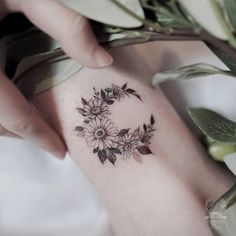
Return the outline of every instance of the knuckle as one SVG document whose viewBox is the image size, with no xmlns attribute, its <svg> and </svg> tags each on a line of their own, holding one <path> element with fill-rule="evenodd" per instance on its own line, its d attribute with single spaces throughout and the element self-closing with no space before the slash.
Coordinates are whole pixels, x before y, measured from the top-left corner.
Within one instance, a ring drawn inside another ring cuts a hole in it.
<svg viewBox="0 0 236 236">
<path fill-rule="evenodd" d="M 7 132 L 7 130 L 3 127 L 0 125 L 0 136 L 6 136 Z"/>
<path fill-rule="evenodd" d="M 26 137 L 33 133 L 34 133 L 38 130 L 37 129 L 34 124 L 34 111 L 31 109 L 29 109 L 25 114 L 24 118 L 20 120 L 17 121 L 11 125 L 11 131 L 21 136 Z"/>
<path fill-rule="evenodd" d="M 17 2 L 17 7 L 15 7 L 16 9 L 14 10 L 18 9 L 16 10 L 26 13 L 30 11 L 31 11 L 31 10 L 30 6 L 31 7 L 29 3 L 34 4 L 33 0 L 29 1 L 31 2 L 20 0 L 14 2 Z"/>
</svg>

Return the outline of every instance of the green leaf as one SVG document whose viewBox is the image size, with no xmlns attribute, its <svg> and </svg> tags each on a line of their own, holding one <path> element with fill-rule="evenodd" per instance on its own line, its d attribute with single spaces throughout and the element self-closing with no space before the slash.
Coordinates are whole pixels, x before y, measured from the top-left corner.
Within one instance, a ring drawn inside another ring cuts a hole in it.
<svg viewBox="0 0 236 236">
<path fill-rule="evenodd" d="M 236 48 L 236 39 L 231 27 L 224 13 L 224 10 L 220 3 L 221 2 L 219 2 L 215 0 L 208 0 L 209 3 L 216 16 L 218 21 L 224 32 L 231 47 Z"/>
<path fill-rule="evenodd" d="M 183 9 L 177 1 L 167 1 L 159 3 L 159 2 L 154 0 L 152 1 L 140 0 L 141 4 L 143 8 L 148 10 L 153 13 L 156 17 L 156 21 L 161 25 L 166 27 L 183 28 L 196 26 L 190 22 L 189 23 L 188 17 L 185 13 Z M 147 13 L 147 17 L 148 19 L 148 15 Z"/>
<path fill-rule="evenodd" d="M 233 153 L 231 153 L 229 154 L 224 156 L 224 161 L 227 166 L 236 177 L 236 152 Z"/>
<path fill-rule="evenodd" d="M 202 108 L 188 108 L 188 112 L 190 116 L 194 122 L 201 130 L 205 135 L 216 141 L 217 141 L 225 143 L 236 143 L 236 123 L 226 118 L 215 112 L 208 109 Z"/>
<path fill-rule="evenodd" d="M 185 24 L 178 20 L 165 15 L 159 14 L 158 17 L 158 22 L 162 25 L 168 27 L 178 28 L 182 28 L 186 27 L 186 24 Z"/>
<path fill-rule="evenodd" d="M 212 205 L 208 211 L 209 219 L 208 218 L 209 225 L 213 232 L 215 236 L 235 236 L 236 228 L 235 220 L 236 218 L 236 184 L 235 184 L 225 193 Z"/>
<path fill-rule="evenodd" d="M 139 27 L 143 24 L 139 21 L 125 12 L 110 0 L 101 0 L 97 1 L 91 0 L 56 0 L 80 13 L 90 19 L 103 23 L 119 27 L 130 28 Z M 141 18 L 144 18 L 144 13 L 142 8 L 138 0 L 119 0 L 120 3 L 126 6 L 129 10 L 133 12 Z"/>
<path fill-rule="evenodd" d="M 232 72 L 232 73 L 236 75 L 236 59 L 232 57 L 228 54 L 224 52 L 212 45 L 208 44 L 207 45 L 213 52 L 214 53 L 219 57 L 222 61 Z"/>
<path fill-rule="evenodd" d="M 182 67 L 172 70 L 157 74 L 153 77 L 152 82 L 153 85 L 157 85 L 161 83 L 169 80 L 186 79 L 190 79 L 200 77 L 213 75 L 218 74 L 233 76 L 233 75 L 230 71 L 226 71 L 212 65 L 207 64 L 203 63 L 197 63 L 199 64 L 195 64 Z"/>
<path fill-rule="evenodd" d="M 187 0 L 178 0 L 185 8 L 188 11 L 192 18 L 193 18 L 204 28 L 211 34 L 218 38 L 222 40 L 227 40 L 228 38 L 225 32 L 225 30 L 221 23 L 219 19 L 219 16 L 217 15 L 215 10 L 212 5 L 214 5 L 213 4 L 211 0 L 204 1 L 206 0 L 197 0 L 193 1 Z M 215 4 L 219 3 L 215 0 L 214 0 Z"/>
<path fill-rule="evenodd" d="M 224 0 L 223 3 L 226 10 L 228 14 L 230 21 L 234 28 L 235 30 L 236 28 L 236 4 L 235 0 Z"/>
</svg>

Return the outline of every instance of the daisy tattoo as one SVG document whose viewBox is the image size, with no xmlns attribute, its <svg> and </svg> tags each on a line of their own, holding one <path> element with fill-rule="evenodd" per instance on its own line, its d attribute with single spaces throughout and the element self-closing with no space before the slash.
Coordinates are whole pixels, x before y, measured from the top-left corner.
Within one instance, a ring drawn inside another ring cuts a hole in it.
<svg viewBox="0 0 236 236">
<path fill-rule="evenodd" d="M 75 127 L 75 130 L 79 135 L 84 138 L 88 146 L 93 149 L 93 153 L 97 155 L 102 164 L 107 160 L 114 164 L 118 158 L 125 159 L 132 157 L 138 162 L 142 162 L 141 155 L 153 154 L 150 149 L 151 139 L 155 130 L 154 127 L 155 121 L 152 114 L 150 118 L 150 121 L 132 131 L 131 129 L 124 129 L 118 130 L 117 126 L 109 118 L 110 113 L 108 108 L 115 102 L 125 97 L 134 96 L 142 102 L 141 98 L 135 90 L 128 88 L 126 83 L 122 87 L 112 84 L 112 86 L 98 91 L 94 88 L 94 96 L 89 100 L 82 98 L 82 107 L 77 108 L 78 112 L 84 117 L 83 125 Z"/>
</svg>

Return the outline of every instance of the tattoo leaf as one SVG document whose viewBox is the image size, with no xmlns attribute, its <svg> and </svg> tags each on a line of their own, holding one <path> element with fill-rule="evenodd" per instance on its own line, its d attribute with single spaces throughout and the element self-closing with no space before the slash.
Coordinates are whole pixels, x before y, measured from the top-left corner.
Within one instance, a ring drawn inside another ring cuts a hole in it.
<svg viewBox="0 0 236 236">
<path fill-rule="evenodd" d="M 150 129 L 148 132 L 150 133 L 156 131 L 156 129 Z"/>
<path fill-rule="evenodd" d="M 142 159 L 140 155 L 138 154 L 137 154 L 133 156 L 135 160 L 139 163 L 142 163 Z"/>
<path fill-rule="evenodd" d="M 76 108 L 79 113 L 84 116 L 85 116 L 85 112 L 86 113 L 84 109 L 82 108 Z"/>
<path fill-rule="evenodd" d="M 82 103 L 83 105 L 87 105 L 88 102 L 82 97 L 82 99 L 81 97 Z"/>
<path fill-rule="evenodd" d="M 131 89 L 127 89 L 126 92 L 131 94 L 135 93 L 135 90 Z"/>
<path fill-rule="evenodd" d="M 141 101 L 142 101 L 141 97 L 137 94 L 132 94 L 135 96 Z"/>
<path fill-rule="evenodd" d="M 105 91 L 109 93 L 110 92 L 112 92 L 112 89 L 110 88 L 106 88 Z"/>
<path fill-rule="evenodd" d="M 140 128 L 141 127 L 139 127 L 135 129 L 133 133 L 133 134 L 137 136 L 138 134 L 139 136 Z"/>
<path fill-rule="evenodd" d="M 149 147 L 145 146 L 140 146 L 136 148 L 138 149 L 137 150 L 142 154 L 145 155 L 152 154 L 151 149 L 150 151 Z"/>
<path fill-rule="evenodd" d="M 76 126 L 78 127 L 75 127 L 75 131 L 79 131 L 80 132 L 84 130 L 84 127 L 80 126 Z"/>
<path fill-rule="evenodd" d="M 114 165 L 115 161 L 116 161 L 116 157 L 114 153 L 112 152 L 111 151 L 107 157 L 110 162 Z"/>
<path fill-rule="evenodd" d="M 143 124 L 143 128 L 146 133 L 147 130 L 147 125 L 145 124 Z"/>
<path fill-rule="evenodd" d="M 122 152 L 117 148 L 110 148 L 110 151 L 113 153 L 118 154 L 122 154 Z"/>
<path fill-rule="evenodd" d="M 99 150 L 98 152 L 98 156 L 100 160 L 102 163 L 102 164 L 106 161 L 107 157 L 106 152 L 105 150 Z"/>
<path fill-rule="evenodd" d="M 124 129 L 120 130 L 120 132 L 118 134 L 118 136 L 123 136 L 129 132 L 129 129 Z"/>
<path fill-rule="evenodd" d="M 106 98 L 106 94 L 104 90 L 102 88 L 101 92 L 101 96 L 104 101 Z"/>
<path fill-rule="evenodd" d="M 122 87 L 122 88 L 120 89 L 125 90 L 127 86 L 127 83 L 125 83 Z"/>
<path fill-rule="evenodd" d="M 153 115 L 151 115 L 150 122 L 152 126 L 155 122 Z"/>
<path fill-rule="evenodd" d="M 93 149 L 93 153 L 97 153 L 99 149 L 98 147 Z"/>
<path fill-rule="evenodd" d="M 111 105 L 115 102 L 112 100 L 107 100 L 105 102 L 109 105 Z"/>
</svg>

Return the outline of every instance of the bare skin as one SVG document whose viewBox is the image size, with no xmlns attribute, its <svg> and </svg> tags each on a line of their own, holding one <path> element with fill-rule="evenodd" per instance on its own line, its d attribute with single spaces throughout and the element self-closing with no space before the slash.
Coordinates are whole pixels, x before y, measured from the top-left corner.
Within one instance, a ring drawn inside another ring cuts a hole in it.
<svg viewBox="0 0 236 236">
<path fill-rule="evenodd" d="M 214 201 L 233 184 L 233 179 L 230 174 L 207 157 L 203 149 L 184 124 L 163 95 L 159 89 L 153 90 L 143 82 L 151 76 L 150 68 L 140 56 L 131 47 L 116 49 L 111 51 L 115 61 L 114 65 L 108 68 L 96 70 L 85 68 L 72 78 L 58 86 L 34 97 L 33 101 L 39 112 L 50 125 L 54 129 L 59 133 L 66 144 L 70 154 L 76 163 L 94 185 L 109 213 L 114 235 L 121 236 L 154 236 L 158 235 L 165 236 L 212 236 L 207 223 L 205 204 L 207 200 Z M 122 87 L 126 82 L 128 87 L 136 91 L 142 97 L 142 102 L 134 96 L 126 97 L 108 107 L 111 113 L 109 117 L 119 130 L 124 129 L 133 130 L 149 120 L 152 113 L 155 120 L 155 130 L 151 139 L 150 149 L 153 154 L 141 155 L 142 163 L 137 162 L 133 157 L 123 160 L 118 153 L 114 166 L 108 159 L 102 164 L 97 155 L 86 141 L 85 137 L 79 135 L 75 128 L 83 124 L 84 116 L 80 114 L 76 108 L 83 107 L 81 97 L 88 100 L 94 95 L 93 86 L 99 91 L 109 86 L 113 83 Z"/>
<path fill-rule="evenodd" d="M 97 42 L 91 30 L 87 19 L 76 12 L 62 5 L 55 1 L 49 0 L 44 0 L 40 1 L 34 0 L 0 0 L 0 20 L 10 13 L 17 12 L 21 12 L 33 23 L 41 29 L 60 42 L 61 45 L 65 52 L 83 65 L 95 68 L 99 68 L 107 66 L 112 63 L 112 58 Z M 0 69 L 0 135 L 5 136 L 15 136 L 24 138 L 32 142 L 39 147 L 51 153 L 58 158 L 63 159 L 66 151 L 64 144 L 55 131 L 49 127 L 36 111 L 27 102 L 22 95 L 8 79 Z"/>
</svg>

